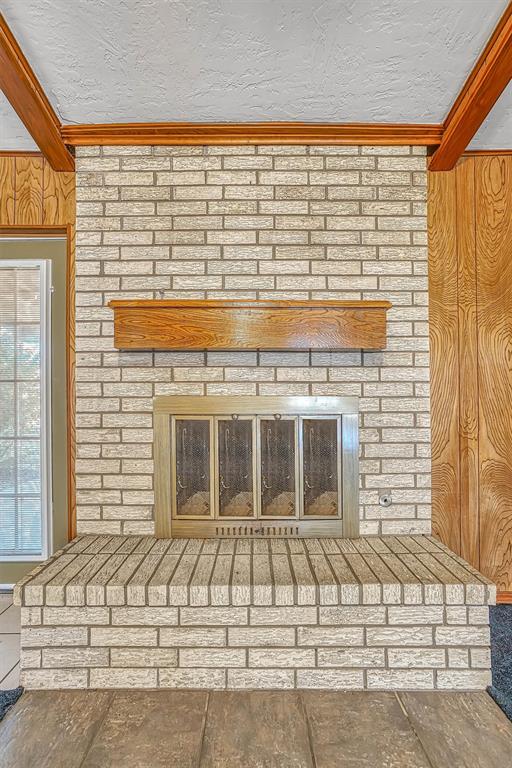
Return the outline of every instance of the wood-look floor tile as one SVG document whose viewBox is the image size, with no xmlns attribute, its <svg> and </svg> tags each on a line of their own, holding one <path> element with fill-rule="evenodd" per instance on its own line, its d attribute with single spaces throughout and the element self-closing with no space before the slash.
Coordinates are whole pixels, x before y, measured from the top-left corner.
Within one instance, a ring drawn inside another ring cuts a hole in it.
<svg viewBox="0 0 512 768">
<path fill-rule="evenodd" d="M 2 680 L 19 661 L 20 657 L 20 636 L 15 634 L 0 634 L 0 680 Z"/>
<path fill-rule="evenodd" d="M 394 694 L 388 693 L 308 691 L 302 694 L 310 726 L 312 744 L 317 768 L 431 768 L 421 744 L 415 735 Z"/>
<path fill-rule="evenodd" d="M 292 692 L 256 691 L 234 692 L 230 691 L 219 691 L 211 694 L 204 737 L 201 768 L 312 768 L 313 764 L 307 730 L 307 725 L 299 694 Z"/>
<path fill-rule="evenodd" d="M 0 690 L 11 690 L 19 687 L 20 683 L 20 666 L 19 661 L 1 681 L 0 679 Z"/>
<path fill-rule="evenodd" d="M 196 768 L 199 757 L 208 693 L 200 691 L 137 691 L 133 690 L 115 693 L 109 710 L 93 741 L 81 768 L 172 768 Z"/>
<path fill-rule="evenodd" d="M 81 765 L 93 735 L 108 709 L 112 694 L 104 691 L 33 691 L 25 693 L 0 724 L 1 768 L 77 768 Z"/>
<path fill-rule="evenodd" d="M 0 615 L 6 610 L 13 604 L 13 598 L 12 593 L 0 593 Z"/>
<path fill-rule="evenodd" d="M 19 634 L 21 631 L 21 608 L 18 606 L 10 605 L 7 609 L 0 614 L 0 634 L 11 633 L 15 633 Z"/>
<path fill-rule="evenodd" d="M 413 727 L 420 738 L 434 768 L 503 768 L 512 764 L 512 724 L 485 692 L 463 693 L 419 692 L 417 693 L 400 693 L 399 695 Z"/>
</svg>

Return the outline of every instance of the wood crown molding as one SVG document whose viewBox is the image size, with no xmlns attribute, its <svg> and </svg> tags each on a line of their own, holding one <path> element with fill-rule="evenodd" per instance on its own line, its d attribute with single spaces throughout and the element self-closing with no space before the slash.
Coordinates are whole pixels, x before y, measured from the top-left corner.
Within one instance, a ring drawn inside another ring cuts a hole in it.
<svg viewBox="0 0 512 768">
<path fill-rule="evenodd" d="M 0 150 L 0 158 L 7 157 L 5 158 L 20 157 L 31 157 L 35 158 L 39 157 L 41 158 L 43 157 L 42 153 L 38 150 Z"/>
<path fill-rule="evenodd" d="M 352 145 L 401 145 L 408 144 L 430 146 L 438 146 L 442 137 L 442 126 L 435 124 L 368 124 L 362 123 L 340 124 L 288 122 L 236 123 L 215 123 L 165 122 L 159 123 L 132 123 L 65 125 L 61 126 L 61 135 L 66 144 L 75 146 L 92 145 L 203 145 L 269 144 Z"/>
<path fill-rule="evenodd" d="M 443 133 L 440 145 L 431 158 L 429 165 L 429 171 L 446 171 L 452 169 L 485 119 L 512 77 L 512 2 L 510 2 L 454 103 L 443 124 Z"/>
<path fill-rule="evenodd" d="M 512 155 L 512 149 L 481 149 L 477 150 L 465 150 L 463 154 L 464 157 L 493 156 L 507 156 Z"/>
<path fill-rule="evenodd" d="M 2 14 L 0 14 L 0 87 L 41 151 L 55 171 L 74 171 L 74 159 L 63 141 L 60 133 L 61 125 L 35 74 L 31 68 Z"/>
</svg>

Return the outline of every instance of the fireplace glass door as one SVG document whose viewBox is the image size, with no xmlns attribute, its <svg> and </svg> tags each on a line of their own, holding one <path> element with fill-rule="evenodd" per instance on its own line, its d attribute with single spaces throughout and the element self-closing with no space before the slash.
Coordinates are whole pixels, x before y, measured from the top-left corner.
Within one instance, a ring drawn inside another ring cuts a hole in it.
<svg viewBox="0 0 512 768">
<path fill-rule="evenodd" d="M 157 518 L 164 507 L 174 535 L 195 536 L 268 534 L 289 535 L 340 535 L 349 511 L 353 518 L 358 514 L 357 493 L 358 473 L 357 413 L 335 411 L 346 403 L 342 398 L 324 398 L 320 413 L 314 413 L 315 398 L 162 398 L 163 402 L 180 406 L 179 413 L 159 412 L 155 421 L 155 456 Z M 264 410 L 264 405 L 271 404 L 275 412 Z M 330 406 L 333 400 L 333 410 L 326 412 L 325 401 Z"/>
<path fill-rule="evenodd" d="M 259 419 L 260 491 L 260 505 L 261 515 L 265 517 L 296 517 L 298 513 L 298 488 L 297 483 L 298 473 L 296 464 L 297 458 L 297 449 L 296 445 L 297 435 L 296 419 L 281 418 L 263 418 Z"/>
<path fill-rule="evenodd" d="M 226 419 L 218 418 L 217 423 L 218 500 L 218 517 L 249 517 L 254 517 L 255 511 L 254 463 L 255 459 L 254 442 L 255 437 L 254 420 L 249 418 Z"/>
<path fill-rule="evenodd" d="M 197 418 L 190 417 L 175 419 L 174 427 L 175 437 L 175 461 L 173 466 L 175 478 L 175 496 L 176 512 L 178 516 L 195 517 L 211 516 L 213 511 L 212 494 L 212 420 L 207 418 Z"/>
<path fill-rule="evenodd" d="M 318 517 L 335 516 L 339 515 L 339 491 L 341 483 L 341 467 L 339 453 L 339 446 L 341 441 L 340 420 L 328 418 L 308 418 L 302 420 L 302 431 L 303 489 L 303 511 L 305 516 L 314 516 Z"/>
<path fill-rule="evenodd" d="M 173 420 L 173 448 L 172 475 L 174 479 L 175 517 L 200 518 L 269 518 L 336 517 L 340 515 L 341 464 L 340 455 L 341 433 L 341 418 L 316 418 L 290 417 L 278 415 L 242 417 L 206 417 L 182 416 Z"/>
</svg>

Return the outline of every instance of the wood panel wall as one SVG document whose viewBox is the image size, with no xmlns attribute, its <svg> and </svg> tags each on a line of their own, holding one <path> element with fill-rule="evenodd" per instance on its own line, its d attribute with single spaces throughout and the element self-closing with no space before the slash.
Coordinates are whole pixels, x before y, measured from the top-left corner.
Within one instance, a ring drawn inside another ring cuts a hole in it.
<svg viewBox="0 0 512 768">
<path fill-rule="evenodd" d="M 0 159 L 0 225 L 33 226 L 75 225 L 75 174 L 71 172 L 58 173 L 53 171 L 47 162 L 39 154 L 23 155 L 9 155 L 1 154 Z"/>
<path fill-rule="evenodd" d="M 75 191 L 75 174 L 71 172 L 56 173 L 41 155 L 32 153 L 26 154 L 18 153 L 12 154 L 0 153 L 0 236 L 54 236 L 59 233 L 67 237 L 67 390 L 69 535 L 71 539 L 75 534 L 75 391 L 75 223 L 76 214 Z"/>
<path fill-rule="evenodd" d="M 429 174 L 429 234 L 433 503 L 433 531 L 446 544 L 495 581 L 502 592 L 512 591 L 512 157 L 496 155 L 464 158 L 452 172 Z"/>
</svg>

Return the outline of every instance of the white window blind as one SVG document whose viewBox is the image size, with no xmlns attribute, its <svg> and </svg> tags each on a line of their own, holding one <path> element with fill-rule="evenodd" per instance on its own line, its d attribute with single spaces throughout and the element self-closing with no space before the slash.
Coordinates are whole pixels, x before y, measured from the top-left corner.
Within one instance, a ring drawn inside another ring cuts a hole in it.
<svg viewBox="0 0 512 768">
<path fill-rule="evenodd" d="M 47 556 L 50 531 L 50 501 L 51 497 L 50 448 L 50 263 L 43 260 L 0 260 L 0 559 L 9 560 L 36 559 Z"/>
</svg>

